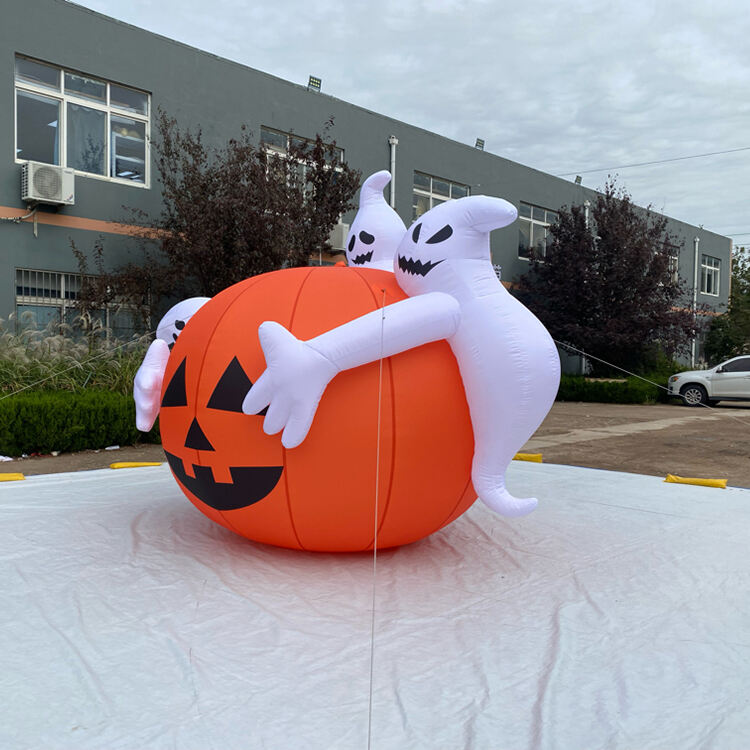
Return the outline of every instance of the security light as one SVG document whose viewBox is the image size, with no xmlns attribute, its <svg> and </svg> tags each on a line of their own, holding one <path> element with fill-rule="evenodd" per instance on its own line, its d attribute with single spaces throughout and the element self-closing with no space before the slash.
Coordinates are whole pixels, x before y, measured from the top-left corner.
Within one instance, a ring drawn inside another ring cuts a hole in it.
<svg viewBox="0 0 750 750">
<path fill-rule="evenodd" d="M 321 78 L 310 75 L 308 83 L 308 90 L 320 92 L 321 88 L 321 82 L 322 84 Z"/>
<path fill-rule="evenodd" d="M 577 175 L 575 178 L 575 184 L 577 185 L 581 185 L 582 181 L 582 179 L 581 175 Z"/>
<path fill-rule="evenodd" d="M 484 150 L 485 142 L 483 139 L 477 138 L 475 144 L 475 148 L 479 150 Z"/>
</svg>

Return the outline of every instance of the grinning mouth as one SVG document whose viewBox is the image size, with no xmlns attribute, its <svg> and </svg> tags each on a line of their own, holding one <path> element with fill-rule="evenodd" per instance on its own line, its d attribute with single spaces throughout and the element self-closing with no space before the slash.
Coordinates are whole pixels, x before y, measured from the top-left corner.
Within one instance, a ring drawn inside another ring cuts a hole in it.
<svg viewBox="0 0 750 750">
<path fill-rule="evenodd" d="M 444 259 L 435 262 L 429 261 L 422 263 L 422 261 L 404 257 L 399 255 L 398 258 L 398 266 L 401 271 L 414 275 L 426 276 L 434 267 L 443 262 Z"/>
<path fill-rule="evenodd" d="M 193 465 L 194 478 L 187 475 L 182 459 L 165 451 L 166 457 L 172 472 L 182 485 L 205 504 L 219 511 L 235 510 L 255 504 L 270 494 L 277 484 L 283 470 L 283 466 L 255 467 L 229 467 L 233 483 L 221 483 L 215 481 L 210 467 Z"/>
<path fill-rule="evenodd" d="M 352 264 L 361 265 L 372 260 L 373 250 L 370 251 L 357 256 L 351 259 Z"/>
</svg>

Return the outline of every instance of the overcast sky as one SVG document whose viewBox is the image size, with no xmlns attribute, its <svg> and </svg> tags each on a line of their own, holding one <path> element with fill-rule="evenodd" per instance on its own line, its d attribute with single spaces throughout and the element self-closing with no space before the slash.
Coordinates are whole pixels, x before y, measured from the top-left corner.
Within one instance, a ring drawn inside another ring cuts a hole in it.
<svg viewBox="0 0 750 750">
<path fill-rule="evenodd" d="M 498 0 L 314 0 L 127 0 L 78 0 L 80 4 L 113 17 L 294 82 L 306 85 L 309 74 L 321 77 L 323 92 L 471 145 L 483 137 L 486 150 L 552 174 L 582 175 L 584 186 L 601 188 L 610 170 L 638 203 L 733 238 L 736 244 L 750 245 L 750 16 L 747 0 L 565 0 L 502 1 Z M 731 150 L 735 152 L 629 168 L 610 169 L 632 164 Z"/>
</svg>

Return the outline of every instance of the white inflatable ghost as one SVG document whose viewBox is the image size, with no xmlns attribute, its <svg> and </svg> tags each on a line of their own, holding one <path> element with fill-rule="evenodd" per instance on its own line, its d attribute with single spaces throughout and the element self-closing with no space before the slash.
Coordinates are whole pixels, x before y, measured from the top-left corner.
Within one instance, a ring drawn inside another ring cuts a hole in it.
<svg viewBox="0 0 750 750">
<path fill-rule="evenodd" d="M 458 362 L 467 397 L 474 434 L 475 446 L 471 480 L 480 499 L 490 508 L 505 516 L 522 516 L 537 507 L 536 498 L 515 498 L 505 488 L 505 473 L 512 458 L 534 432 L 551 407 L 559 385 L 560 363 L 555 344 L 541 322 L 500 284 L 490 260 L 489 231 L 511 224 L 518 217 L 515 207 L 500 198 L 473 196 L 441 204 L 423 215 L 402 239 L 395 262 L 396 279 L 409 298 L 368 314 L 306 342 L 297 339 L 277 322 L 264 322 L 258 332 L 268 367 L 245 397 L 242 411 L 255 415 L 268 405 L 264 428 L 268 435 L 284 430 L 281 441 L 286 448 L 293 448 L 305 438 L 327 383 L 341 370 L 352 368 L 441 338 L 447 339 Z"/>
<path fill-rule="evenodd" d="M 373 174 L 365 180 L 360 191 L 359 209 L 351 226 L 346 241 L 346 251 L 347 263 L 351 266 L 376 268 L 393 272 L 394 257 L 399 244 L 406 232 L 406 228 L 402 220 L 392 207 L 388 205 L 383 196 L 383 190 L 391 180 L 391 174 L 386 169 Z"/>
<path fill-rule="evenodd" d="M 138 430 L 145 432 L 151 431 L 159 411 L 162 382 L 170 351 L 183 328 L 192 315 L 211 298 L 196 297 L 184 300 L 173 306 L 160 321 L 157 327 L 155 340 L 150 345 L 134 379 L 133 395 L 136 407 L 136 425 Z"/>
</svg>

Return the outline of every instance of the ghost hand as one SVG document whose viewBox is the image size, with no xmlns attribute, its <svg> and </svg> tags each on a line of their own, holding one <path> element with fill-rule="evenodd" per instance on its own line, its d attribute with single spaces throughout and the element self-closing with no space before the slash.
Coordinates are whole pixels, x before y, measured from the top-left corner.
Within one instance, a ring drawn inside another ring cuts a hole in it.
<svg viewBox="0 0 750 750">
<path fill-rule="evenodd" d="M 308 433 L 321 398 L 329 381 L 340 371 L 332 362 L 313 348 L 308 342 L 300 341 L 278 323 L 268 321 L 261 324 L 258 331 L 267 366 L 264 372 L 247 393 L 242 405 L 243 413 L 256 414 L 268 406 L 263 428 L 266 434 L 273 435 L 283 430 L 282 443 L 288 450 L 299 445 Z"/>
<path fill-rule="evenodd" d="M 136 428 L 144 433 L 151 430 L 159 412 L 162 383 L 170 350 L 166 342 L 160 339 L 156 339 L 152 342 L 134 379 L 133 395 L 136 408 Z"/>
</svg>

